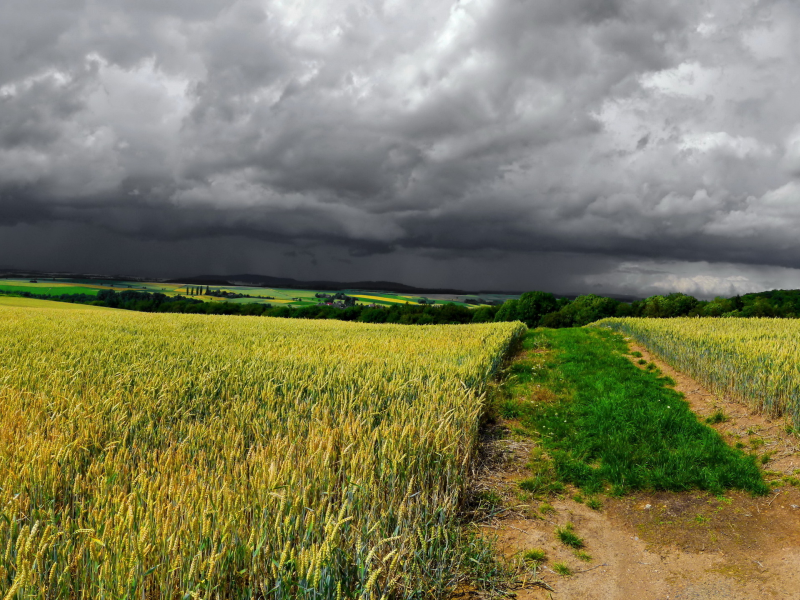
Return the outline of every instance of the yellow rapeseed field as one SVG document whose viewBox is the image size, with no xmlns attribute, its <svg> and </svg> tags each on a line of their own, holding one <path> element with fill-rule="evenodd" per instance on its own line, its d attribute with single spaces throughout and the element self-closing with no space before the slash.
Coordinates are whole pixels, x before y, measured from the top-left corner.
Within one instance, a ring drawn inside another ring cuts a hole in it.
<svg viewBox="0 0 800 600">
<path fill-rule="evenodd" d="M 411 302 L 406 299 L 385 297 L 379 296 L 365 295 L 353 294 L 353 297 L 366 300 L 382 301 L 394 303 L 407 304 Z"/>
<path fill-rule="evenodd" d="M 487 384 L 506 351 L 524 327 L 518 323 L 460 326 L 404 326 L 246 317 L 146 314 L 129 312 L 0 308 L 0 599 L 333 598 L 424 597 L 452 566 L 457 530 L 453 525 L 476 446 L 477 428 Z"/>
<path fill-rule="evenodd" d="M 597 324 L 622 332 L 641 343 L 675 367 L 693 376 L 716 393 L 729 395 L 748 404 L 754 409 L 773 416 L 786 415 L 796 428 L 800 428 L 800 321 L 788 319 L 748 318 L 676 318 L 672 319 L 614 318 L 601 321 Z"/>
</svg>

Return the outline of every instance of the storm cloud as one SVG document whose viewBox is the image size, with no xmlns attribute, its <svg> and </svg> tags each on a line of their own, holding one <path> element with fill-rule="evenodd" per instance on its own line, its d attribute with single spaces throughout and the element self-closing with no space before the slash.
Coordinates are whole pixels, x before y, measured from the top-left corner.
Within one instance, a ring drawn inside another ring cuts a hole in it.
<svg viewBox="0 0 800 600">
<path fill-rule="evenodd" d="M 0 7 L 0 260 L 21 267 L 122 270 L 160 274 L 252 270 L 297 276 L 405 278 L 407 284 L 521 288 L 544 284 L 556 291 L 687 291 L 703 295 L 796 285 L 800 261 L 800 107 L 794 91 L 800 86 L 800 7 L 792 0 L 478 0 L 461 2 L 181 0 L 151 1 L 7 0 Z"/>
</svg>

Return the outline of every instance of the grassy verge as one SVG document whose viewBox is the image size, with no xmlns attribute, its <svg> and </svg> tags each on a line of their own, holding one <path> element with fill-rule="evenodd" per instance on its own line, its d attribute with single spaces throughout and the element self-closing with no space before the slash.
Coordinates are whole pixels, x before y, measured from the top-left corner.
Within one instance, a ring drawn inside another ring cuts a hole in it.
<svg viewBox="0 0 800 600">
<path fill-rule="evenodd" d="M 619 494 L 638 489 L 673 490 L 701 489 L 719 493 L 726 489 L 739 489 L 763 495 L 768 491 L 753 457 L 727 445 L 714 430 L 699 422 L 681 395 L 670 387 L 674 382 L 660 375 L 657 369 L 638 369 L 626 355 L 629 351 L 621 336 L 610 331 L 587 328 L 530 331 L 525 339 L 523 357 L 513 365 L 497 409 L 504 419 L 519 423 L 517 433 L 537 437 L 541 448 L 531 459 L 532 477 L 522 482 L 521 488 L 532 493 L 561 492 L 564 483 L 574 484 L 590 495 L 604 490 Z"/>
</svg>

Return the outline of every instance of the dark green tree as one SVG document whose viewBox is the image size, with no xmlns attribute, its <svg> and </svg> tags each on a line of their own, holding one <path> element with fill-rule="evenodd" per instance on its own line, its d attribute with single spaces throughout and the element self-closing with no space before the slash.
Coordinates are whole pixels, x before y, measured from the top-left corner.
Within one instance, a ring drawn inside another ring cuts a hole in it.
<svg viewBox="0 0 800 600">
<path fill-rule="evenodd" d="M 494 319 L 496 310 L 492 307 L 488 306 L 483 306 L 474 310 L 472 318 L 472 323 L 481 323 L 492 322 Z"/>
<path fill-rule="evenodd" d="M 519 301 L 515 299 L 511 299 L 504 302 L 495 316 L 494 322 L 509 321 L 515 321 L 519 319 L 517 311 Z"/>
<path fill-rule="evenodd" d="M 558 304 L 554 295 L 550 293 L 538 291 L 533 291 L 522 294 L 518 302 L 517 309 L 517 318 L 522 321 L 529 327 L 537 327 L 545 315 L 554 312 L 558 310 Z"/>
</svg>

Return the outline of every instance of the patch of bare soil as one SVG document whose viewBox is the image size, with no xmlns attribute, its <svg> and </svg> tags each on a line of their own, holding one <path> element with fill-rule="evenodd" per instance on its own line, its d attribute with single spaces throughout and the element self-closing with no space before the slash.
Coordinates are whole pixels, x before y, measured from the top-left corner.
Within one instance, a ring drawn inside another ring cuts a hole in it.
<svg viewBox="0 0 800 600">
<path fill-rule="evenodd" d="M 495 435 L 484 444 L 484 458 L 478 478 L 480 488 L 503 499 L 502 507 L 482 525 L 485 534 L 497 537 L 498 547 L 507 558 L 520 560 L 524 552 L 534 549 L 545 550 L 547 558 L 537 571 L 546 586 L 529 584 L 515 592 L 520 600 L 558 599 L 648 600 L 652 599 L 715 600 L 800 599 L 800 490 L 789 483 L 800 466 L 797 439 L 785 432 L 783 423 L 750 412 L 745 406 L 709 393 L 698 382 L 676 371 L 641 347 L 631 345 L 648 362 L 652 362 L 677 382 L 676 386 L 701 420 L 721 410 L 729 420 L 713 425 L 729 443 L 770 457 L 764 466 L 767 478 L 782 481 L 769 496 L 757 498 L 736 491 L 717 497 L 704 491 L 641 493 L 620 498 L 602 497 L 603 507 L 597 511 L 574 499 L 575 489 L 547 502 L 526 500 L 516 484 L 527 475 L 525 466 L 533 446 L 530 441 L 516 441 Z M 575 533 L 585 541 L 584 551 L 591 559 L 577 557 L 576 551 L 559 541 L 554 530 L 572 522 Z M 556 563 L 565 563 L 574 573 L 568 577 L 556 573 Z M 510 431 L 514 430 L 514 423 L 500 423 Z"/>
</svg>

